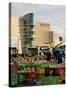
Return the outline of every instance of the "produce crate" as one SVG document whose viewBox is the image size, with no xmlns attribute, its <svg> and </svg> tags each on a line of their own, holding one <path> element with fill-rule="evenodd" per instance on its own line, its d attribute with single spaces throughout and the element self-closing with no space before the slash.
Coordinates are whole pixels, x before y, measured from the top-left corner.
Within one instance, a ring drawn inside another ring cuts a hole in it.
<svg viewBox="0 0 67 90">
<path fill-rule="evenodd" d="M 42 83 L 40 84 L 45 85 L 54 85 L 59 84 L 60 78 L 59 76 L 48 76 L 46 77 L 45 77 L 42 79 Z"/>
<path fill-rule="evenodd" d="M 18 85 L 24 85 L 25 84 L 27 80 L 26 81 L 26 77 L 24 73 L 18 73 Z"/>
<path fill-rule="evenodd" d="M 31 71 L 32 72 L 27 72 L 26 75 L 27 79 L 32 78 L 36 78 L 36 73 Z"/>
<path fill-rule="evenodd" d="M 15 72 L 11 72 L 11 86 L 14 86 L 18 84 L 18 82 L 17 73 Z"/>
<path fill-rule="evenodd" d="M 36 70 L 36 74 L 44 74 L 45 73 L 44 68 L 40 67 L 37 67 Z"/>
<path fill-rule="evenodd" d="M 17 66 L 14 64 L 10 66 L 11 68 L 11 72 L 17 72 Z"/>
<path fill-rule="evenodd" d="M 64 68 L 55 68 L 55 75 L 60 76 L 61 76 L 61 73 L 64 72 Z"/>
</svg>

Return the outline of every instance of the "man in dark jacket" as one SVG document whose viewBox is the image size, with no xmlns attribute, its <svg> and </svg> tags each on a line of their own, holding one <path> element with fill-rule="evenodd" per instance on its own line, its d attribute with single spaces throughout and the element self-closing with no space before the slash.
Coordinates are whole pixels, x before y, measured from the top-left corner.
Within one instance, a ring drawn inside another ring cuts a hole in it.
<svg viewBox="0 0 67 90">
<path fill-rule="evenodd" d="M 50 61 L 51 57 L 51 54 L 50 50 L 48 50 L 47 55 L 47 61 Z"/>
<path fill-rule="evenodd" d="M 56 59 L 58 64 L 62 63 L 62 56 L 61 52 L 57 52 L 56 55 Z"/>
</svg>

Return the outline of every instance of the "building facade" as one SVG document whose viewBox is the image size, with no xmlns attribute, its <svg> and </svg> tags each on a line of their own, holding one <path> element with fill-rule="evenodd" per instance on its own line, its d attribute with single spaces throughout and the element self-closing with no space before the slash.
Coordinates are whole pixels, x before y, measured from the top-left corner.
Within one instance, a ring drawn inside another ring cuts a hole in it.
<svg viewBox="0 0 67 90">
<path fill-rule="evenodd" d="M 33 39 L 34 29 L 34 14 L 32 13 L 28 13 L 30 14 L 27 14 L 22 17 L 21 16 L 19 20 L 20 34 L 21 39 L 22 51 L 23 54 L 28 54 L 29 53 L 28 50 L 29 48 L 33 48 L 33 44 L 32 44 L 34 37 Z"/>
<path fill-rule="evenodd" d="M 43 46 L 54 47 L 58 44 L 62 42 L 62 41 L 59 40 L 59 36 L 52 31 L 51 30 L 50 24 L 48 23 L 38 22 L 34 22 L 34 14 L 32 13 L 31 13 L 24 15 L 24 16 L 19 18 L 11 16 L 10 19 L 11 19 L 10 22 L 9 37 L 10 41 L 9 39 L 10 42 L 9 43 L 10 45 L 8 46 L 12 47 L 16 47 L 18 49 L 18 53 L 21 54 L 22 54 L 22 53 L 24 49 L 24 48 L 34 48 Z M 27 50 L 28 49 L 26 49 L 25 53 Z"/>
<path fill-rule="evenodd" d="M 34 17 L 33 13 L 30 13 L 23 16 L 24 23 L 24 27 L 23 31 L 24 35 L 24 47 L 28 47 L 28 48 L 32 47 L 33 34 L 33 30 L 34 24 L 33 26 L 34 21 Z"/>
<path fill-rule="evenodd" d="M 40 46 L 38 47 L 43 46 L 49 46 L 50 47 L 53 42 L 53 31 L 51 31 L 50 24 L 49 23 L 37 22 L 36 22 L 35 26 L 35 30 L 36 30 L 34 34 L 34 39 L 33 44 L 34 48 L 36 46 Z"/>
<path fill-rule="evenodd" d="M 20 47 L 22 47 L 21 43 L 20 30 L 19 25 L 19 21 L 17 17 L 11 16 L 10 15 L 9 22 L 10 20 L 9 26 L 10 24 L 9 33 L 9 47 L 13 48 L 17 48 L 18 49 L 18 53 L 21 54 L 22 52 L 22 48 Z"/>
</svg>

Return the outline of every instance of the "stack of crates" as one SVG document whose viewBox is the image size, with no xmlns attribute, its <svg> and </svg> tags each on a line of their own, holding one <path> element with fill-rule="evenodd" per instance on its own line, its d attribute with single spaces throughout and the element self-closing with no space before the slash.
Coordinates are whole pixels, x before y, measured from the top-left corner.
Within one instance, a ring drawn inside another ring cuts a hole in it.
<svg viewBox="0 0 67 90">
<path fill-rule="evenodd" d="M 36 74 L 44 74 L 45 73 L 44 68 L 41 63 L 40 65 L 39 63 L 39 65 L 37 65 L 36 70 Z"/>
<path fill-rule="evenodd" d="M 16 86 L 18 83 L 17 70 L 17 68 L 15 64 L 11 65 L 11 86 Z"/>
<path fill-rule="evenodd" d="M 61 76 L 61 74 L 64 70 L 64 68 L 55 68 L 55 75 L 60 76 Z"/>
<path fill-rule="evenodd" d="M 44 74 L 45 72 L 44 73 L 44 68 L 41 68 L 37 67 L 36 72 L 36 74 Z"/>
<path fill-rule="evenodd" d="M 61 84 L 65 84 L 65 68 L 55 68 L 55 74 L 58 76 L 60 76 Z"/>
<path fill-rule="evenodd" d="M 25 74 L 20 72 L 19 74 L 18 72 L 18 84 L 20 85 L 24 85 L 26 83 L 26 79 Z"/>
</svg>

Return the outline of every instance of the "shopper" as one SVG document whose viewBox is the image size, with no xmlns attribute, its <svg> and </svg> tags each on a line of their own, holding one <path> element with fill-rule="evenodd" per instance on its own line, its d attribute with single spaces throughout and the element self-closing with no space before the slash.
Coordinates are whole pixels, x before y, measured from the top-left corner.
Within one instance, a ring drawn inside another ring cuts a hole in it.
<svg viewBox="0 0 67 90">
<path fill-rule="evenodd" d="M 57 51 L 59 52 L 56 52 L 56 59 L 58 64 L 62 63 L 62 56 L 61 52 Z"/>
<path fill-rule="evenodd" d="M 51 57 L 51 53 L 49 49 L 47 52 L 47 61 L 50 61 Z"/>
</svg>

